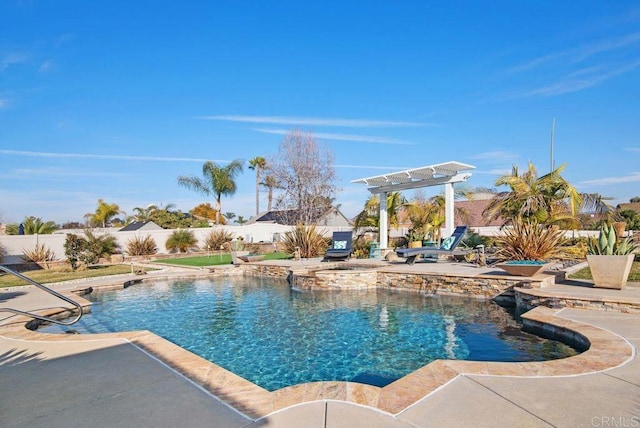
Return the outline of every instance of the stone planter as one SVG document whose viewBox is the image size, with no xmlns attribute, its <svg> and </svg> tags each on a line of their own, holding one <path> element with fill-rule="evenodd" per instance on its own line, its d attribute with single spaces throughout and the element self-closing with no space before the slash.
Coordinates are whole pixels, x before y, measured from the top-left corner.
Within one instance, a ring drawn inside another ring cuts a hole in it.
<svg viewBox="0 0 640 428">
<path fill-rule="evenodd" d="M 235 265 L 246 263 L 239 257 L 248 255 L 251 253 L 248 251 L 231 251 L 232 263 Z"/>
<path fill-rule="evenodd" d="M 411 248 L 421 248 L 422 246 L 422 241 L 412 241 L 408 243 L 408 247 Z"/>
<path fill-rule="evenodd" d="M 587 260 L 594 283 L 594 287 L 600 288 L 621 289 L 625 287 L 634 259 L 634 253 L 627 255 L 587 255 Z"/>
<path fill-rule="evenodd" d="M 512 276 L 531 277 L 551 267 L 553 263 L 544 262 L 526 261 L 514 261 L 512 262 L 507 262 L 496 265 L 498 267 L 504 270 Z"/>
</svg>

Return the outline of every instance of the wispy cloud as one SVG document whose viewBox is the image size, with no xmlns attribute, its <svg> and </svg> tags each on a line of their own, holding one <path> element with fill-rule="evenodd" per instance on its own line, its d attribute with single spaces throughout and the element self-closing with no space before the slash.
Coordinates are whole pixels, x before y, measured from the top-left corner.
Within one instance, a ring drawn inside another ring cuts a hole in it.
<svg viewBox="0 0 640 428">
<path fill-rule="evenodd" d="M 595 55 L 604 53 L 629 46 L 640 42 L 640 32 L 634 32 L 621 37 L 608 39 L 569 49 L 541 56 L 510 68 L 508 71 L 513 73 L 526 71 L 554 61 L 559 60 L 575 63 L 583 61 Z"/>
<path fill-rule="evenodd" d="M 1 176 L 6 177 L 11 174 L 14 177 L 27 178 L 42 177 L 52 178 L 59 177 L 107 177 L 112 178 L 132 176 L 128 173 L 118 172 L 112 172 L 96 170 L 85 170 L 62 168 L 19 168 L 12 171 L 8 174 L 4 174 Z"/>
<path fill-rule="evenodd" d="M 7 99 L 3 98 L 0 98 L 0 109 L 6 108 L 8 106 L 8 102 Z"/>
<path fill-rule="evenodd" d="M 6 55 L 0 59 L 0 71 L 4 71 L 9 67 L 15 64 L 23 63 L 27 58 L 26 54 L 20 53 L 11 53 Z"/>
<path fill-rule="evenodd" d="M 116 155 L 87 154 L 77 153 L 63 153 L 41 152 L 22 151 L 12 150 L 0 150 L 1 154 L 17 156 L 51 158 L 65 158 L 88 159 L 122 160 L 131 161 L 147 161 L 170 162 L 204 162 L 208 159 L 198 158 L 168 157 L 142 156 Z M 215 160 L 215 162 L 225 163 L 230 162 L 229 160 Z"/>
<path fill-rule="evenodd" d="M 390 173 L 394 171 L 403 170 L 407 170 L 413 167 L 407 166 L 390 166 L 368 165 L 362 165 L 340 164 L 335 165 L 336 168 L 351 169 L 371 169 L 384 170 Z"/>
<path fill-rule="evenodd" d="M 519 156 L 511 152 L 503 151 L 489 151 L 491 152 L 486 152 L 471 156 L 470 159 L 483 160 L 487 160 L 503 162 L 508 161 L 513 161 L 518 160 Z"/>
<path fill-rule="evenodd" d="M 511 99 L 533 97 L 546 97 L 559 95 L 578 91 L 592 87 L 612 78 L 632 71 L 640 66 L 640 61 L 634 62 L 620 66 L 603 73 L 598 73 L 590 72 L 586 69 L 582 70 L 582 74 L 577 76 L 573 73 L 567 76 L 562 80 L 552 84 L 531 90 L 511 93 L 500 99 Z M 599 71 L 602 67 L 593 67 L 591 71 Z"/>
<path fill-rule="evenodd" d="M 583 181 L 578 184 L 582 185 L 601 185 L 605 186 L 610 185 L 623 183 L 627 183 L 640 182 L 640 172 L 635 172 L 625 176 L 613 177 L 608 177 L 597 179 Z"/>
<path fill-rule="evenodd" d="M 415 145 L 415 143 L 385 137 L 347 134 L 323 133 L 314 133 L 314 136 L 320 139 L 359 142 L 367 142 L 379 144 L 404 145 Z M 289 130 L 277 129 L 254 129 L 255 131 L 264 133 L 280 135 L 285 135 L 289 133 Z"/>
<path fill-rule="evenodd" d="M 40 64 L 39 71 L 41 73 L 45 73 L 51 71 L 54 65 L 53 61 L 49 60 L 47 60 Z"/>
<path fill-rule="evenodd" d="M 626 149 L 627 151 L 636 152 L 640 152 L 640 147 L 630 147 Z"/>
<path fill-rule="evenodd" d="M 436 126 L 436 124 L 412 122 L 400 121 L 385 121 L 379 120 L 357 119 L 331 118 L 311 118 L 284 116 L 256 116 L 234 115 L 214 115 L 212 116 L 206 116 L 198 117 L 198 119 L 253 123 L 301 126 L 322 126 L 345 127 L 413 127 Z"/>
</svg>

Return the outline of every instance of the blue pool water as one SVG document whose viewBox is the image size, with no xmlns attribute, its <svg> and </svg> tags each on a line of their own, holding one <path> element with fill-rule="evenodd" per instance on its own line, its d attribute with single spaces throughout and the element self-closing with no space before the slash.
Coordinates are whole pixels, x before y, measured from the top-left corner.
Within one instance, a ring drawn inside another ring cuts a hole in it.
<svg viewBox="0 0 640 428">
<path fill-rule="evenodd" d="M 149 330 L 269 390 L 312 381 L 347 380 L 383 386 L 437 359 L 453 359 L 505 361 L 530 361 L 560 358 L 576 354 L 573 349 L 561 343 L 547 340 L 522 332 L 515 318 L 504 309 L 492 302 L 453 297 L 424 297 L 415 293 L 379 291 L 294 291 L 283 281 L 258 278 L 225 279 L 215 280 L 185 280 L 138 284 L 123 290 L 97 292 L 85 297 L 94 302 L 91 312 L 75 325 L 62 329 L 95 333 L 111 331 Z M 61 331 L 61 327 L 49 326 L 41 329 L 48 332 Z"/>
</svg>

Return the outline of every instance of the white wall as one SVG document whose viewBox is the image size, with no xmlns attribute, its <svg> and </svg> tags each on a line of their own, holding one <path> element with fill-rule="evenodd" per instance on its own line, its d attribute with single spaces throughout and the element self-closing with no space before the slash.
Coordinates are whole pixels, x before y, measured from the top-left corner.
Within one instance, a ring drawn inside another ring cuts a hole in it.
<svg viewBox="0 0 640 428">
<path fill-rule="evenodd" d="M 32 249 L 38 244 L 43 244 L 55 253 L 56 259 L 64 261 L 64 244 L 67 233 L 74 233 L 83 237 L 83 230 L 68 230 L 46 235 L 0 235 L 0 244 L 7 250 L 7 255 L 2 261 L 8 264 L 21 262 L 21 256 L 25 249 Z M 279 233 L 280 240 L 285 232 L 291 231 L 294 227 L 268 223 L 256 223 L 248 225 L 222 225 L 209 228 L 196 228 L 190 229 L 198 240 L 198 244 L 202 245 L 207 235 L 213 230 L 222 229 L 233 234 L 238 238 L 243 238 L 247 243 L 273 242 Z M 108 233 L 115 237 L 121 249 L 125 250 L 129 240 L 137 236 L 143 237 L 150 236 L 154 239 L 158 248 L 158 254 L 168 254 L 164 244 L 174 230 L 158 230 L 123 232 L 118 232 L 118 228 L 97 229 L 91 230 L 97 234 Z M 315 229 L 327 237 L 331 237 L 333 231 L 349 230 L 343 227 L 322 226 Z"/>
</svg>

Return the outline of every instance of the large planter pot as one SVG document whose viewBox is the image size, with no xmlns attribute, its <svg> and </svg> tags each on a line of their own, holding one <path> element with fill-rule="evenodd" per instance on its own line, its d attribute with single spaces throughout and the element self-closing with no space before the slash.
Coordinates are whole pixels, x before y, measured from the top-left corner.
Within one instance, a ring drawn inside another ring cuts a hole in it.
<svg viewBox="0 0 640 428">
<path fill-rule="evenodd" d="M 514 276 L 531 277 L 551 267 L 554 264 L 549 262 L 527 261 L 512 261 L 495 265 L 498 267 L 506 271 L 509 275 Z"/>
<path fill-rule="evenodd" d="M 411 248 L 421 248 L 422 246 L 422 241 L 411 241 L 408 243 L 408 247 Z"/>
<path fill-rule="evenodd" d="M 634 253 L 627 255 L 587 255 L 587 261 L 590 268 L 594 284 L 594 287 L 616 289 L 621 289 L 625 287 L 634 259 Z"/>
<path fill-rule="evenodd" d="M 235 265 L 240 264 L 246 262 L 239 257 L 243 256 L 247 256 L 251 253 L 248 251 L 231 251 L 232 263 Z"/>
</svg>

